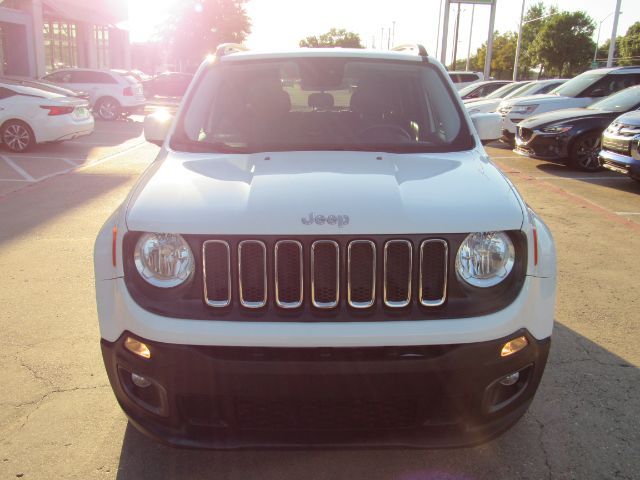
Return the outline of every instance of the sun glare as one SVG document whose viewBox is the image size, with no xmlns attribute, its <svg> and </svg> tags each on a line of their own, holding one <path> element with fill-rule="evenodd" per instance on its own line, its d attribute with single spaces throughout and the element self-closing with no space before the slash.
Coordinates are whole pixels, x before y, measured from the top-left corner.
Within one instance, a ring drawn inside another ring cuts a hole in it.
<svg viewBox="0 0 640 480">
<path fill-rule="evenodd" d="M 128 28 L 130 33 L 130 37 L 133 42 L 142 42 L 150 40 L 160 25 L 167 19 L 168 13 L 173 5 L 179 0 L 128 0 L 129 15 Z"/>
</svg>

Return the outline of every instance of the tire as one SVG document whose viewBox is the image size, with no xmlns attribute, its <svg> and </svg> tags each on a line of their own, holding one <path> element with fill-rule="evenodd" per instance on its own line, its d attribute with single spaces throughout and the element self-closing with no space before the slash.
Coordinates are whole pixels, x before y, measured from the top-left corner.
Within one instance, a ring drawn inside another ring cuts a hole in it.
<svg viewBox="0 0 640 480">
<path fill-rule="evenodd" d="M 5 122 L 0 130 L 0 136 L 1 142 L 10 152 L 20 153 L 28 151 L 36 143 L 33 131 L 26 123 L 18 120 L 10 120 Z"/>
<path fill-rule="evenodd" d="M 111 97 L 102 97 L 95 103 L 94 110 L 100 119 L 110 121 L 117 119 L 121 113 L 121 107 L 118 101 Z"/>
<path fill-rule="evenodd" d="M 593 172 L 599 171 L 602 167 L 601 162 L 598 157 L 601 141 L 601 134 L 598 132 L 590 132 L 581 135 L 575 139 L 570 149 L 569 156 L 569 163 L 572 167 L 582 171 Z"/>
</svg>

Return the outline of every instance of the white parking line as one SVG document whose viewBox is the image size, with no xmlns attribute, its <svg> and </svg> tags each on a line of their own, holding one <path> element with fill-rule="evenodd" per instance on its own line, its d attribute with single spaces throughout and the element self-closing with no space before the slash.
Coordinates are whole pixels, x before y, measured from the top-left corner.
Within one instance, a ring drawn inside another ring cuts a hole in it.
<svg viewBox="0 0 640 480">
<path fill-rule="evenodd" d="M 65 158 L 61 158 L 59 159 L 70 165 L 76 167 L 74 166 L 78 166 L 78 163 L 75 162 L 70 159 Z"/>
<path fill-rule="evenodd" d="M 623 216 L 627 216 L 640 215 L 640 212 L 614 212 L 618 215 Z"/>
<path fill-rule="evenodd" d="M 35 181 L 33 177 L 18 165 L 9 158 L 4 155 L 0 155 L 0 159 L 1 158 L 11 167 L 27 181 L 31 182 Z"/>
</svg>

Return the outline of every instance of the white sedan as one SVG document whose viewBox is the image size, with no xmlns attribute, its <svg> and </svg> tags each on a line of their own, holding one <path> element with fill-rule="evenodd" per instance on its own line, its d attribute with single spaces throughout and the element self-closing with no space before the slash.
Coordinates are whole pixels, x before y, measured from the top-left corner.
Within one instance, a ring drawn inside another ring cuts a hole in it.
<svg viewBox="0 0 640 480">
<path fill-rule="evenodd" d="M 18 153 L 27 151 L 37 143 L 54 142 L 69 140 L 92 133 L 94 129 L 94 119 L 90 112 L 87 100 L 66 96 L 36 88 L 28 87 L 9 82 L 0 82 L 0 143 L 8 150 Z"/>
</svg>

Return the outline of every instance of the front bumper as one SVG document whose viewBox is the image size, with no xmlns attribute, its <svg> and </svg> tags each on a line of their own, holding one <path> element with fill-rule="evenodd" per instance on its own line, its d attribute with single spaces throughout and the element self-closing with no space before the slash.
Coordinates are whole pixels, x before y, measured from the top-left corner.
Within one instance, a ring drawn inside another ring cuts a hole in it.
<svg viewBox="0 0 640 480">
<path fill-rule="evenodd" d="M 640 179 L 640 160 L 637 160 L 630 156 L 602 149 L 599 154 L 599 157 L 602 162 L 603 167 L 616 172 L 625 174 L 635 179 Z"/>
<path fill-rule="evenodd" d="M 538 387 L 548 356 L 550 339 L 537 340 L 524 329 L 506 337 L 491 341 L 463 344 L 393 347 L 291 348 L 198 346 L 153 342 L 125 332 L 116 342 L 102 341 L 103 358 L 112 387 L 120 404 L 134 425 L 145 434 L 173 446 L 209 448 L 385 446 L 436 447 L 466 446 L 489 440 L 509 428 L 524 414 Z M 504 342 L 524 334 L 530 343 L 526 348 L 508 357 L 499 357 Z M 125 349 L 124 340 L 129 336 L 144 342 L 151 352 L 151 359 L 142 358 Z M 145 391 L 131 382 L 131 373 L 141 374 L 153 383 Z M 504 387 L 496 383 L 506 375 L 520 371 L 520 378 L 514 386 Z"/>
<path fill-rule="evenodd" d="M 515 146 L 514 151 L 519 154 L 530 157 L 547 160 L 561 160 L 568 157 L 569 136 L 562 134 L 540 134 L 535 131 L 525 140 L 522 137 L 519 130 L 515 136 Z"/>
</svg>

